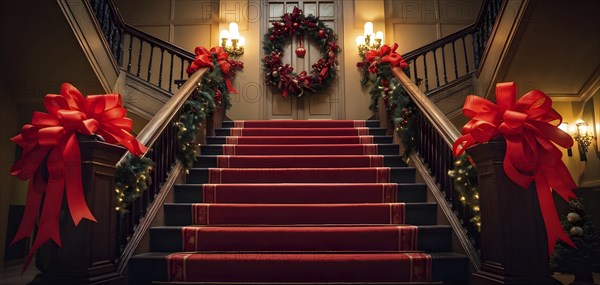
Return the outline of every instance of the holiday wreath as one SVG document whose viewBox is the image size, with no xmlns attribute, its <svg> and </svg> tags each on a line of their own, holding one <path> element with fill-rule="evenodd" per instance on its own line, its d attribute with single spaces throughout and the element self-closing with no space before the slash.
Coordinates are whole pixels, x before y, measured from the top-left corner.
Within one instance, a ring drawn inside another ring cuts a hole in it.
<svg viewBox="0 0 600 285">
<path fill-rule="evenodd" d="M 305 16 L 298 7 L 294 7 L 293 12 L 284 14 L 278 22 L 272 22 L 272 26 L 264 36 L 263 44 L 266 55 L 263 59 L 266 72 L 265 83 L 276 87 L 283 92 L 284 97 L 291 95 L 301 97 L 306 91 L 315 92 L 324 89 L 330 85 L 336 76 L 336 67 L 338 63 L 338 56 L 340 49 L 336 42 L 337 37 L 334 32 L 315 16 L 311 15 Z M 303 71 L 299 73 L 293 72 L 293 67 L 282 62 L 283 50 L 284 45 L 289 42 L 295 34 L 298 38 L 299 46 L 295 51 L 297 56 L 301 58 L 307 53 L 302 44 L 305 35 L 319 43 L 321 58 L 313 64 L 311 72 Z"/>
</svg>

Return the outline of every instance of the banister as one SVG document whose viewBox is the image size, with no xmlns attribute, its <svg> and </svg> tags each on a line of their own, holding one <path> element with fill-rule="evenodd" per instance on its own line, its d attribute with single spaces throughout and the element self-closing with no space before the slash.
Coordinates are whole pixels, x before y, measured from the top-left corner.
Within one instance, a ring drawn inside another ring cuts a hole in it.
<svg viewBox="0 0 600 285">
<path fill-rule="evenodd" d="M 406 61 L 410 61 L 415 59 L 416 57 L 445 45 L 472 33 L 477 25 L 477 23 L 474 23 L 458 31 L 418 48 L 407 53 L 402 56 Z"/>
<path fill-rule="evenodd" d="M 137 140 L 149 147 L 153 145 L 158 137 L 167 126 L 167 122 L 171 121 L 178 111 L 196 88 L 202 77 L 208 70 L 208 68 L 202 68 L 193 74 L 170 99 L 165 104 L 158 112 L 146 125 L 140 132 L 137 137 Z M 128 153 L 121 158 L 118 164 L 121 164 L 128 155 Z"/>
<path fill-rule="evenodd" d="M 451 148 L 454 142 L 460 137 L 460 133 L 443 113 L 416 85 L 400 68 L 393 68 L 392 71 L 394 75 L 400 82 L 417 107 L 418 116 L 424 117 L 427 126 L 434 130 L 421 128 L 421 133 L 427 134 L 428 142 L 419 142 L 416 153 L 412 153 L 410 156 L 416 169 L 421 173 L 431 175 L 422 175 L 424 180 L 453 229 L 459 242 L 476 271 L 481 268 L 481 259 L 477 250 L 463 224 L 458 216 L 455 193 L 449 188 L 453 187 L 447 172 L 452 164 Z M 424 148 L 422 144 L 427 144 L 429 148 Z"/>
<path fill-rule="evenodd" d="M 188 52 L 190 51 L 185 50 L 180 47 L 173 44 L 165 41 L 154 36 L 146 33 L 130 25 L 125 23 L 124 26 L 126 32 L 138 37 L 143 38 L 147 42 L 160 48 L 171 51 L 179 55 L 188 60 L 193 61 L 195 57 L 194 53 Z"/>
<path fill-rule="evenodd" d="M 428 120 L 432 122 L 435 129 L 441 135 L 450 148 L 453 144 L 461 135 L 457 128 L 453 125 L 443 112 L 430 100 L 427 97 L 405 73 L 400 68 L 396 67 L 392 69 L 393 74 L 398 78 L 407 92 L 411 97 L 420 110 L 424 110 L 423 114 Z"/>
<path fill-rule="evenodd" d="M 128 32 L 136 36 L 140 37 L 149 42 L 159 47 L 172 51 L 189 59 L 194 60 L 194 54 L 177 46 L 156 37 L 140 30 L 126 23 L 122 17 L 121 13 L 112 0 L 105 0 L 111 10 L 112 14 L 116 19 L 118 24 Z"/>
</svg>

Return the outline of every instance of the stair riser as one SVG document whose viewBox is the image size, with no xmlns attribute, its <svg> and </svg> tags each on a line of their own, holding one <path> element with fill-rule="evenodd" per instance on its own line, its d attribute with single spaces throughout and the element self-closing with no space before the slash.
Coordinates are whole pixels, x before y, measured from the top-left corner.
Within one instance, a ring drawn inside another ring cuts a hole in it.
<svg viewBox="0 0 600 285">
<path fill-rule="evenodd" d="M 205 246 L 201 249 L 208 251 L 258 251 L 267 250 L 272 251 L 272 246 L 277 245 L 282 251 L 349 251 L 398 250 L 398 243 L 392 241 L 384 243 L 382 238 L 388 235 L 329 233 L 327 240 L 320 239 L 324 233 L 316 233 L 312 236 L 304 235 L 300 238 L 294 240 L 294 235 L 279 234 L 275 232 L 265 236 L 258 236 L 254 234 L 245 235 L 238 233 L 219 234 L 217 239 L 213 238 L 211 242 L 212 246 Z M 417 250 L 429 252 L 438 252 L 451 251 L 451 229 L 447 227 L 436 227 L 427 226 L 418 228 Z M 150 229 L 150 250 L 154 252 L 174 252 L 183 251 L 181 228 L 162 227 Z M 214 237 L 213 233 L 205 234 L 201 232 L 198 235 L 198 242 Z M 330 237 L 336 237 L 333 241 Z"/>
<path fill-rule="evenodd" d="M 399 146 L 394 144 L 381 144 L 377 146 L 377 155 L 398 155 L 399 151 Z M 220 145 L 205 145 L 201 147 L 201 155 L 223 155 L 223 147 Z M 319 149 L 317 149 L 311 153 L 304 150 L 301 154 L 304 155 L 331 155 L 331 153 L 324 152 Z M 362 155 L 365 153 L 361 152 L 359 153 L 354 150 L 350 151 L 344 151 L 341 149 L 335 154 L 342 155 Z M 291 155 L 298 154 L 291 150 L 287 151 L 278 153 L 278 155 Z M 261 155 L 264 153 L 246 153 L 245 154 Z"/>
<path fill-rule="evenodd" d="M 331 135 L 335 136 L 340 135 L 338 136 L 358 135 L 358 132 L 350 132 L 352 133 L 341 131 L 332 132 L 322 131 L 318 131 L 311 132 L 310 135 L 317 135 L 324 136 Z M 368 135 L 379 136 L 385 136 L 387 130 L 382 128 L 369 128 L 369 131 Z M 231 136 L 230 128 L 220 128 L 215 130 L 215 136 Z M 243 135 L 254 136 L 262 136 L 260 135 L 269 136 L 278 136 L 282 135 L 284 136 L 288 134 L 276 133 L 275 132 L 271 133 L 267 133 L 257 134 L 248 132 L 248 133 Z M 300 134 L 295 133 L 291 133 L 288 135 L 309 135 L 307 134 L 300 133 Z"/>
<path fill-rule="evenodd" d="M 303 168 L 320 167 L 318 168 L 327 167 L 370 167 L 366 158 L 364 163 L 344 163 L 343 159 L 340 163 L 328 163 L 331 159 L 328 157 L 324 157 L 317 160 L 302 162 L 301 164 L 293 162 L 289 162 L 284 159 L 271 159 L 264 161 L 258 161 L 251 164 L 244 164 L 243 167 L 252 168 Z M 205 155 L 198 157 L 198 161 L 194 162 L 194 167 L 199 168 L 213 168 L 217 167 L 217 156 L 208 155 Z M 373 166 L 388 167 L 407 167 L 406 163 L 403 161 L 401 156 L 384 156 L 383 161 L 383 165 L 375 165 Z M 235 158 L 232 158 L 233 162 L 230 162 L 230 167 L 238 167 L 235 163 Z"/>
<path fill-rule="evenodd" d="M 434 225 L 437 221 L 437 205 L 430 203 L 412 203 L 405 205 L 405 224 L 418 225 Z M 164 222 L 166 226 L 185 226 L 194 224 L 192 217 L 192 204 L 165 204 L 164 209 Z M 334 215 L 337 212 L 330 212 L 330 216 L 323 217 L 320 223 L 339 223 L 330 221 L 337 220 L 355 221 L 366 221 L 359 224 L 371 223 L 368 218 L 362 217 L 363 212 L 353 211 L 346 219 L 344 216 Z M 262 215 L 263 210 L 255 210 L 249 209 L 248 212 L 239 212 L 225 219 L 232 222 L 239 220 L 245 220 L 244 224 L 252 224 L 247 221 L 251 220 L 250 215 Z M 310 215 L 314 215 L 318 209 L 308 207 L 306 208 L 300 208 L 293 213 L 297 220 L 309 220 L 309 218 L 304 219 L 304 216 Z M 389 216 L 379 215 L 374 214 L 372 220 L 377 220 L 376 224 L 389 224 Z M 273 217 L 264 217 L 256 220 L 262 221 L 271 218 L 281 219 L 280 215 Z M 281 225 L 290 224 L 289 223 L 277 223 Z M 217 219 L 213 215 L 213 221 Z"/>
<path fill-rule="evenodd" d="M 201 185 L 189 184 L 183 184 L 181 185 L 176 185 L 174 191 L 174 202 L 179 203 L 203 203 L 203 189 Z M 427 198 L 427 189 L 425 185 L 421 184 L 399 184 L 398 187 L 397 200 L 392 202 L 425 202 Z M 368 201 L 357 199 L 352 199 L 350 195 L 341 196 L 327 200 L 322 198 L 323 196 L 316 192 L 312 197 L 303 196 L 302 199 L 311 201 L 313 203 L 353 203 L 374 202 L 376 201 Z M 298 203 L 298 196 L 289 197 L 284 195 L 278 196 L 271 195 L 262 199 L 256 199 L 263 203 L 277 204 L 278 203 L 291 204 Z M 239 200 L 232 200 L 216 201 L 219 203 L 244 203 L 241 199 Z M 247 199 L 245 203 L 249 203 Z"/>
<path fill-rule="evenodd" d="M 239 174 L 247 176 L 232 177 L 232 180 L 223 180 L 222 183 L 239 183 L 237 182 L 228 182 L 231 181 L 241 181 L 245 178 L 252 183 L 342 183 L 345 181 L 339 181 L 341 176 L 337 176 L 344 172 L 344 168 L 336 171 L 337 175 L 326 175 L 314 176 L 310 174 L 300 175 L 300 173 L 272 171 L 270 174 L 266 173 L 260 176 L 251 176 L 251 172 L 244 174 Z M 415 183 L 415 168 L 404 167 L 406 168 L 391 168 L 390 177 L 390 181 L 376 181 L 372 179 L 365 179 L 358 177 L 349 177 L 353 181 L 348 180 L 347 182 L 358 183 L 382 183 L 386 182 L 395 183 Z M 209 183 L 209 170 L 204 168 L 195 168 L 190 170 L 186 178 L 186 182 L 190 184 L 204 184 Z"/>
<path fill-rule="evenodd" d="M 135 256 L 131 258 L 129 265 L 129 280 L 135 280 L 135 284 L 152 284 L 152 281 L 166 282 L 168 277 L 165 268 L 167 268 L 167 260 L 163 257 L 141 257 Z M 467 275 L 462 272 L 468 272 L 468 259 L 464 257 L 442 258 L 438 258 L 434 253 L 432 263 L 432 281 L 438 281 L 443 280 L 449 282 L 445 284 L 468 284 Z M 242 284 L 265 284 L 260 282 L 245 282 Z M 265 270 L 272 272 L 274 268 L 270 265 Z M 386 282 L 383 284 L 401 284 L 396 282 Z M 310 284 L 323 284 L 323 282 L 316 282 Z M 369 282 L 352 283 L 355 284 L 365 284 Z M 210 281 L 202 284 L 212 284 Z M 272 285 L 281 283 L 271 282 Z M 400 283 L 403 284 L 413 284 L 411 283 Z M 220 285 L 225 283 L 218 282 Z M 421 284 L 430 284 L 428 283 L 418 283 Z M 333 284 L 328 282 L 327 284 Z"/>
<path fill-rule="evenodd" d="M 374 128 L 378 128 L 380 125 L 380 121 L 378 120 L 366 120 L 365 122 L 366 126 L 365 124 L 366 127 Z M 234 121 L 224 121 L 222 125 L 223 128 L 230 128 L 234 127 Z"/>
<path fill-rule="evenodd" d="M 373 143 L 376 144 L 392 144 L 393 142 L 393 137 L 389 136 L 374 136 L 373 139 Z M 212 137 L 207 137 L 207 143 L 210 144 L 216 144 L 214 145 L 222 144 L 226 144 L 226 137 L 224 136 L 216 136 Z M 322 141 L 314 141 L 313 144 L 327 144 L 330 142 Z M 289 144 L 294 144 L 294 142 L 290 140 Z"/>
</svg>

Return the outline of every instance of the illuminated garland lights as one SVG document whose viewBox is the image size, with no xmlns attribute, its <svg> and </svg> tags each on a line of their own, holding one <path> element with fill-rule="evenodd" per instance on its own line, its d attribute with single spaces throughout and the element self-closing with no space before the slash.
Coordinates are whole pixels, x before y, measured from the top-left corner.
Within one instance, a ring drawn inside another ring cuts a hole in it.
<svg viewBox="0 0 600 285">
<path fill-rule="evenodd" d="M 123 163 L 116 168 L 115 179 L 116 180 L 115 187 L 117 205 L 114 209 L 119 213 L 124 214 L 128 212 L 127 208 L 129 204 L 133 202 L 147 190 L 149 185 L 152 183 L 151 174 L 155 163 L 150 159 L 146 157 L 142 157 L 128 156 L 124 163 Z"/>
<path fill-rule="evenodd" d="M 215 53 L 211 53 L 212 57 L 212 65 L 220 68 L 212 68 L 204 75 L 193 93 L 184 104 L 178 121 L 172 125 L 177 128 L 177 159 L 182 162 L 187 174 L 196 160 L 196 152 L 195 138 L 201 128 L 202 121 L 213 114 L 217 108 L 229 109 L 231 105 L 230 100 L 230 93 L 235 92 L 233 88 L 227 84 L 227 80 L 234 78 L 237 72 L 243 69 L 243 63 L 238 61 L 224 60 L 230 65 L 225 74 Z M 115 176 L 116 182 L 115 188 L 117 203 L 115 210 L 122 214 L 127 213 L 127 207 L 147 190 L 151 182 L 151 173 L 155 162 L 148 158 L 128 157 L 126 161 L 117 167 Z"/>
<path fill-rule="evenodd" d="M 476 227 L 477 231 L 480 231 L 481 225 L 481 220 L 479 202 L 479 193 L 477 189 L 477 171 L 473 164 L 472 164 L 470 156 L 464 154 L 456 158 L 453 170 L 449 170 L 448 175 L 454 180 L 454 189 L 459 193 L 460 201 L 464 206 L 468 206 L 472 214 L 472 218 L 468 221 Z"/>
</svg>

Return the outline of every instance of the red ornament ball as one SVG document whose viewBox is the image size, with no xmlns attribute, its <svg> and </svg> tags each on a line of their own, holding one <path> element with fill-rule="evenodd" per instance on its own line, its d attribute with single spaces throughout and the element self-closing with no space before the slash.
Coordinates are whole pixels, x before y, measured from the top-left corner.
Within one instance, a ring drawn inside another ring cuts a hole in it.
<svg viewBox="0 0 600 285">
<path fill-rule="evenodd" d="M 292 26 L 293 26 L 294 29 L 298 29 L 300 25 L 296 22 L 294 22 Z"/>
<path fill-rule="evenodd" d="M 270 41 L 274 41 L 276 39 L 275 35 L 270 35 L 269 38 Z"/>
<path fill-rule="evenodd" d="M 381 85 L 385 87 L 388 87 L 389 85 L 389 84 L 388 80 L 384 79 L 381 80 Z"/>
<path fill-rule="evenodd" d="M 326 35 L 326 33 L 324 29 L 320 29 L 318 32 L 319 39 L 320 38 L 324 38 Z"/>
</svg>

